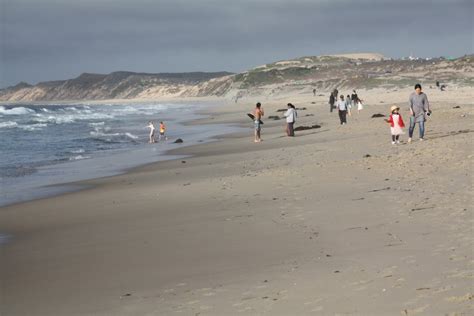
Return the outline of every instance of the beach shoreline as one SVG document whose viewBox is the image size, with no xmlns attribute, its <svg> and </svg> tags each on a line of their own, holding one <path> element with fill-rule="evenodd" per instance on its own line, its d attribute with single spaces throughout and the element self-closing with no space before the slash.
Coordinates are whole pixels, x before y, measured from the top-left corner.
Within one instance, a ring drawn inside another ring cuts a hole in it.
<svg viewBox="0 0 474 316">
<path fill-rule="evenodd" d="M 90 187 L 85 190 L 0 208 L 0 231 L 12 237 L 8 243 L 1 245 L 2 308 L 6 315 L 62 315 L 135 315 L 139 314 L 164 315 L 179 313 L 186 315 L 271 315 L 348 314 L 358 315 L 467 314 L 472 312 L 472 191 L 472 124 L 473 106 L 465 92 L 458 98 L 451 92 L 444 94 L 427 90 L 433 109 L 433 117 L 427 124 L 426 142 L 406 143 L 406 134 L 399 147 L 390 144 L 388 123 L 371 115 L 379 113 L 386 115 L 389 104 L 406 104 L 408 89 L 382 97 L 375 91 L 360 91 L 367 105 L 361 114 L 353 113 L 346 126 L 340 126 L 336 114 L 329 114 L 326 97 L 290 96 L 261 101 L 268 117 L 282 114 L 276 111 L 291 101 L 299 109 L 298 126 L 322 126 L 297 133 L 295 138 L 284 137 L 284 120 L 265 119 L 262 144 L 253 143 L 252 123 L 245 115 L 253 109 L 253 100 L 243 103 L 227 103 L 212 110 L 208 117 L 191 124 L 235 122 L 249 130 L 220 137 L 219 141 L 175 149 L 167 154 L 193 156 L 144 165 L 117 176 L 81 181 Z"/>
<path fill-rule="evenodd" d="M 29 195 L 15 196 L 11 194 L 11 190 L 7 191 L 5 199 L 1 202 L 0 206 L 5 206 L 28 201 L 55 196 L 68 192 L 72 192 L 76 190 L 82 190 L 88 186 L 81 183 L 84 181 L 127 173 L 135 168 L 145 165 L 166 160 L 184 158 L 184 156 L 168 154 L 168 152 L 179 145 L 172 144 L 174 139 L 181 138 L 186 138 L 185 142 L 178 147 L 186 147 L 197 144 L 215 141 L 219 135 L 236 132 L 237 126 L 218 124 L 211 123 L 204 125 L 200 124 L 200 128 L 204 130 L 207 126 L 208 131 L 206 136 L 203 131 L 202 139 L 195 139 L 186 137 L 186 135 L 172 138 L 167 141 L 166 148 L 160 143 L 152 148 L 149 146 L 138 149 L 134 148 L 129 149 L 128 151 L 134 151 L 141 150 L 142 155 L 150 155 L 151 154 L 157 157 L 144 159 L 136 156 L 127 157 L 127 150 L 116 151 L 111 153 L 95 153 L 95 157 L 90 160 L 90 152 L 87 161 L 80 161 L 58 162 L 53 164 L 40 167 L 36 172 L 49 174 L 56 173 L 61 173 L 61 179 L 57 179 L 52 175 L 47 175 L 52 180 L 43 180 L 43 185 L 40 178 L 36 174 L 34 179 L 20 179 L 22 182 L 14 186 L 18 187 L 25 181 L 33 183 L 26 189 L 32 191 Z M 201 101 L 197 103 L 193 103 L 187 100 L 175 100 L 174 105 L 190 104 L 189 107 L 194 109 L 191 115 L 186 119 L 180 118 L 179 124 L 183 127 L 190 126 L 198 126 L 193 121 L 201 120 L 207 114 L 206 108 L 210 108 L 219 106 L 213 101 Z M 115 167 L 106 171 L 91 172 L 95 167 L 90 166 L 104 160 L 103 154 L 110 159 L 114 160 Z M 143 101 L 136 100 L 131 103 L 120 101 L 115 104 L 125 106 L 143 105 Z M 53 103 L 59 107 L 89 104 L 88 102 L 75 102 L 70 104 Z M 98 106 L 106 104 L 110 106 L 110 100 L 103 103 L 95 103 L 94 105 Z M 147 101 L 159 105 L 163 104 L 163 101 Z M 138 160 L 135 163 L 125 162 L 124 159 L 132 161 Z M 35 105 L 41 107 L 47 105 L 43 103 Z M 5 181 L 3 185 L 8 186 L 9 182 Z M 31 106 L 31 104 L 20 104 L 24 106 Z M 84 148 L 79 151 L 84 153 Z M 81 160 L 86 158 L 81 155 Z M 122 158 L 113 158 L 116 156 Z M 13 178 L 10 182 L 14 182 Z"/>
</svg>

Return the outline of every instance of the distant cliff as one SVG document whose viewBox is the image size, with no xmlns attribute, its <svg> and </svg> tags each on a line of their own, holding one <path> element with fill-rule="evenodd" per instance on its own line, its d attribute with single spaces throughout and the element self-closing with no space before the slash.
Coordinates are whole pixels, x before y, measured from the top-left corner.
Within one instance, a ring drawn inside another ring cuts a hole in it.
<svg viewBox="0 0 474 316">
<path fill-rule="evenodd" d="M 0 101 L 45 101 L 68 100 L 94 100 L 117 99 L 128 99 L 170 96 L 195 96 L 211 94 L 219 94 L 219 89 L 222 81 L 213 80 L 219 78 L 225 78 L 233 74 L 226 72 L 218 72 L 210 73 L 202 72 L 180 73 L 162 73 L 156 74 L 125 72 L 115 72 L 108 74 L 99 74 L 85 73 L 76 78 L 68 80 L 43 82 L 33 86 L 23 82 L 15 86 L 0 90 Z"/>
<path fill-rule="evenodd" d="M 451 60 L 443 58 L 427 59 L 402 59 L 396 60 L 388 59 L 379 54 L 364 53 L 305 57 L 266 64 L 238 74 L 225 72 L 209 73 L 196 72 L 192 73 L 169 73 L 155 74 L 124 72 L 116 72 L 106 75 L 85 73 L 74 79 L 61 81 L 44 82 L 33 86 L 23 82 L 15 86 L 0 90 L 0 101 L 52 101 L 75 100 L 136 99 L 157 99 L 165 97 L 175 97 L 179 98 L 216 96 L 236 99 L 252 96 L 274 96 L 291 93 L 311 93 L 314 88 L 319 92 L 329 91 L 335 88 L 360 89 L 369 89 L 378 87 L 391 88 L 401 88 L 413 85 L 418 82 L 435 86 L 436 81 L 449 86 L 474 86 L 474 54 Z"/>
</svg>

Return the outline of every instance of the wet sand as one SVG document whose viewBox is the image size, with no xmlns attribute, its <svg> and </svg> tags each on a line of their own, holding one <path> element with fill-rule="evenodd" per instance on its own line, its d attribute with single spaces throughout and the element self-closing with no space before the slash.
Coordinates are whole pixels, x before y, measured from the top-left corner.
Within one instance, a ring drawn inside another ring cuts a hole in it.
<svg viewBox="0 0 474 316">
<path fill-rule="evenodd" d="M 252 123 L 246 116 L 255 100 L 224 104 L 196 124 L 210 122 L 237 123 L 250 126 L 248 132 L 223 137 L 220 141 L 176 150 L 172 154 L 191 154 L 195 157 L 144 166 L 124 175 L 87 181 L 90 189 L 0 209 L 0 232 L 13 236 L 9 242 L 0 246 L 0 310 L 2 315 L 437 315 L 467 315 L 472 313 L 473 272 L 472 157 L 473 116 L 472 89 L 443 92 L 426 89 L 434 114 L 427 123 L 426 142 L 417 141 L 417 130 L 412 144 L 406 144 L 406 134 L 398 146 L 391 145 L 389 126 L 380 118 L 370 118 L 375 113 L 387 114 L 390 104 L 404 105 L 401 114 L 408 121 L 406 101 L 411 90 L 397 92 L 357 91 L 366 102 L 365 110 L 348 117 L 348 125 L 340 127 L 336 112 L 329 114 L 326 96 L 300 95 L 262 101 L 267 117 L 283 114 L 275 111 L 290 102 L 301 108 L 296 126 L 322 125 L 318 128 L 297 132 L 295 138 L 284 137 L 284 120 L 265 119 L 262 144 L 252 142 Z"/>
</svg>

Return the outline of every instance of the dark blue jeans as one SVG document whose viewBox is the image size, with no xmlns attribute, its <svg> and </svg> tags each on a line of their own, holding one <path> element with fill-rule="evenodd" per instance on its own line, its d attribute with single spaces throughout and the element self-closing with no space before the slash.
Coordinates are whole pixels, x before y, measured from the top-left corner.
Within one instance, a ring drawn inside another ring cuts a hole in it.
<svg viewBox="0 0 474 316">
<path fill-rule="evenodd" d="M 419 132 L 420 138 L 423 138 L 424 136 L 424 129 L 425 131 L 424 125 L 424 121 L 422 121 L 416 122 L 414 116 L 412 116 L 410 117 L 409 134 L 409 138 L 412 138 L 416 123 L 418 123 L 419 125 Z"/>
</svg>

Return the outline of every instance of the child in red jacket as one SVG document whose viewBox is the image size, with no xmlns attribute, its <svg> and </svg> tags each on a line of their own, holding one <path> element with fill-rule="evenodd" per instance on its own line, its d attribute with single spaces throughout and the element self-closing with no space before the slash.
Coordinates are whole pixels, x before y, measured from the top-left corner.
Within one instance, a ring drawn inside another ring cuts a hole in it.
<svg viewBox="0 0 474 316">
<path fill-rule="evenodd" d="M 405 127 L 402 117 L 399 113 L 399 107 L 395 106 L 392 106 L 390 110 L 391 110 L 391 114 L 388 120 L 384 120 L 389 123 L 390 123 L 391 126 L 392 144 L 400 144 L 399 137 L 402 133 L 403 135 L 403 129 L 401 128 Z"/>
</svg>

